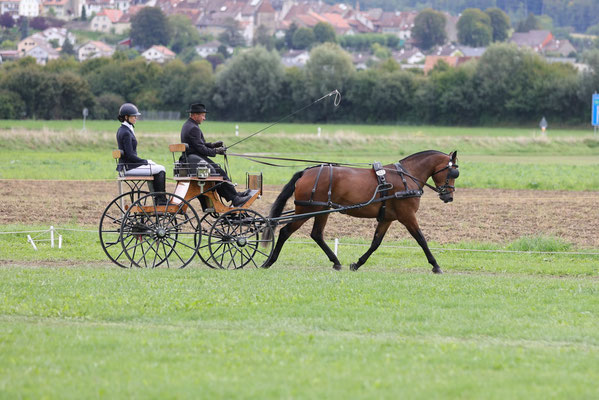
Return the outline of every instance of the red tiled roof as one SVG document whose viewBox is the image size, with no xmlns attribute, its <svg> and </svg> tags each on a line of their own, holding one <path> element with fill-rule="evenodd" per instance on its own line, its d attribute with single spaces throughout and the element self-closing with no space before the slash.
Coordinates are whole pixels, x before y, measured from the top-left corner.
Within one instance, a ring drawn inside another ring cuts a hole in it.
<svg viewBox="0 0 599 400">
<path fill-rule="evenodd" d="M 106 16 L 113 24 L 117 22 L 121 19 L 123 15 L 123 11 L 116 9 L 104 9 L 98 13 L 97 16 Z"/>
</svg>

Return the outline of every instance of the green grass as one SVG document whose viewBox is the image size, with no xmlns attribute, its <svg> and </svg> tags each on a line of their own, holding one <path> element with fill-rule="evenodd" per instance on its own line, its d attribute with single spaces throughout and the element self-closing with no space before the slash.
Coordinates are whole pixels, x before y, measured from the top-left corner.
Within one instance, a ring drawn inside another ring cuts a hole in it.
<svg viewBox="0 0 599 400">
<path fill-rule="evenodd" d="M 179 271 L 159 270 L 121 270 L 115 267 L 26 268 L 16 265 L 0 267 L 0 390 L 5 398 L 81 398 L 92 397 L 125 398 L 394 398 L 539 398 L 594 398 L 598 395 L 596 362 L 599 352 L 598 280 L 585 278 L 531 277 L 516 271 L 510 275 L 449 273 L 443 276 L 386 268 L 366 268 L 358 273 L 334 272 L 328 269 L 275 266 L 271 269 L 228 272 L 193 268 Z"/>
<path fill-rule="evenodd" d="M 595 173 L 599 163 L 599 138 L 582 131 L 564 131 L 563 136 L 533 137 L 523 129 L 507 129 L 469 128 L 463 132 L 458 128 L 326 125 L 320 138 L 316 136 L 316 125 L 281 124 L 231 148 L 230 153 L 262 154 L 304 159 L 338 162 L 367 164 L 376 161 L 392 163 L 412 153 L 426 149 L 437 149 L 448 152 L 457 148 L 462 172 L 457 187 L 528 189 L 596 190 L 599 185 L 599 175 Z M 73 127 L 76 121 L 0 121 L 0 179 L 114 179 L 114 163 L 110 154 L 115 145 L 115 129 L 118 124 L 108 121 L 91 121 L 88 132 L 81 132 Z M 168 144 L 179 142 L 180 121 L 147 122 L 138 126 L 139 147 L 138 152 L 141 156 L 170 167 L 173 159 L 167 148 Z M 298 162 L 280 162 L 291 168 L 277 168 L 254 163 L 238 157 L 230 157 L 230 173 L 235 181 L 243 183 L 245 171 L 263 171 L 266 184 L 284 184 L 292 174 L 306 165 Z M 265 126 L 264 124 L 244 124 L 240 126 L 240 136 L 234 136 L 234 123 L 210 122 L 204 127 L 208 138 L 220 138 L 230 145 Z"/>
<path fill-rule="evenodd" d="M 524 237 L 510 243 L 500 244 L 496 243 L 462 242 L 442 246 L 434 242 L 428 242 L 438 262 L 446 271 L 457 271 L 500 273 L 523 273 L 537 275 L 548 275 L 591 276 L 599 274 L 599 251 L 587 248 L 579 249 L 559 238 L 544 236 Z M 56 227 L 55 248 L 50 248 L 50 234 L 46 232 L 28 233 L 37 243 L 38 251 L 34 251 L 32 246 L 27 242 L 27 233 L 11 234 L 1 234 L 3 232 L 47 231 L 50 226 L 7 225 L 0 227 L 0 251 L 5 260 L 35 262 L 66 262 L 95 263 L 109 261 L 101 247 L 96 228 L 71 225 Z M 416 270 L 424 272 L 430 269 L 423 252 L 414 240 L 405 240 L 397 242 L 385 241 L 363 268 L 381 268 L 387 270 Z M 322 251 L 309 238 L 293 237 L 285 248 L 275 266 L 292 267 L 300 264 L 312 268 L 330 268 L 330 263 Z M 346 267 L 357 260 L 367 249 L 370 244 L 369 238 L 362 239 L 340 238 L 339 259 Z M 197 257 L 189 267 L 193 268 L 206 268 Z M 63 235 L 63 247 L 58 250 L 58 234 Z M 559 252 L 556 254 L 547 254 L 542 252 Z M 328 245 L 333 247 L 332 239 Z M 580 252 L 589 254 L 571 254 Z"/>
</svg>

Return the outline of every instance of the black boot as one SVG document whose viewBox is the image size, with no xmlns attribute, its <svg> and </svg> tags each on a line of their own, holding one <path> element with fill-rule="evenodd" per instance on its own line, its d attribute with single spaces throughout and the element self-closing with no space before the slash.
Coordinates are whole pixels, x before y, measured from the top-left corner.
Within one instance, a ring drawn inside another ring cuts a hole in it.
<svg viewBox="0 0 599 400">
<path fill-rule="evenodd" d="M 166 176 L 164 171 L 162 171 L 157 174 L 153 175 L 154 179 L 153 184 L 155 192 L 165 192 L 165 184 Z M 155 197 L 157 205 L 163 205 L 167 204 L 167 200 L 165 194 L 160 194 Z"/>
</svg>

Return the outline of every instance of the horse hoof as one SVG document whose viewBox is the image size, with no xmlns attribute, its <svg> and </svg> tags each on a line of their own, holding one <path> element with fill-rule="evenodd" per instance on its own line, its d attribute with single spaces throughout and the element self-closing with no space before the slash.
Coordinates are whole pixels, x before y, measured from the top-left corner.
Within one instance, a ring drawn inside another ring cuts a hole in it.
<svg viewBox="0 0 599 400">
<path fill-rule="evenodd" d="M 338 271 L 342 269 L 342 265 L 340 264 L 335 264 L 334 266 L 333 264 L 333 269 L 337 271 Z"/>
<path fill-rule="evenodd" d="M 432 272 L 436 274 L 443 274 L 443 271 L 439 268 L 433 268 Z"/>
<path fill-rule="evenodd" d="M 357 271 L 359 267 L 356 263 L 352 263 L 350 266 L 350 270 L 353 271 Z"/>
</svg>

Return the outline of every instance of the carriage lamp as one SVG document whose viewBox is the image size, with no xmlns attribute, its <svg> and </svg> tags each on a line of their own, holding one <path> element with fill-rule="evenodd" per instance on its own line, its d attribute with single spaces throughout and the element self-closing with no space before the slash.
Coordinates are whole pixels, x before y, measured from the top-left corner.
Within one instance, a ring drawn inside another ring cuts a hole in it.
<svg viewBox="0 0 599 400">
<path fill-rule="evenodd" d="M 199 178 L 208 178 L 210 175 L 210 171 L 208 165 L 205 163 L 201 163 L 199 164 L 198 164 L 196 172 L 197 174 L 196 176 Z"/>
</svg>

